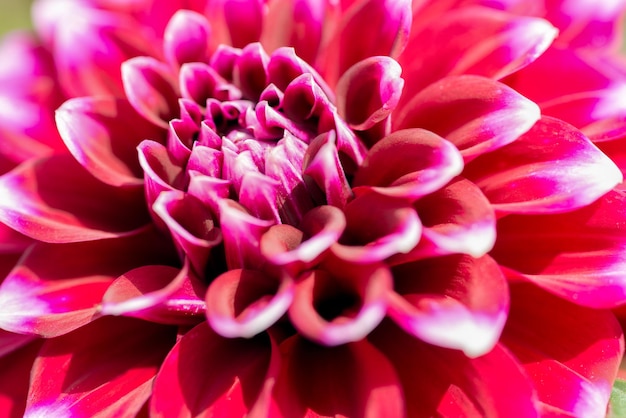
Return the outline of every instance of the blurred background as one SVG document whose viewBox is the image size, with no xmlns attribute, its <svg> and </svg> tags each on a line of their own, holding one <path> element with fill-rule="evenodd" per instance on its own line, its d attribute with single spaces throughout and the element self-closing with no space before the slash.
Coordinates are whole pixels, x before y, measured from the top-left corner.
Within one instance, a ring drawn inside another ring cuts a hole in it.
<svg viewBox="0 0 626 418">
<path fill-rule="evenodd" d="M 33 0 L 0 0 L 0 34 L 4 33 L 12 29 L 30 27 L 30 6 Z"/>
</svg>

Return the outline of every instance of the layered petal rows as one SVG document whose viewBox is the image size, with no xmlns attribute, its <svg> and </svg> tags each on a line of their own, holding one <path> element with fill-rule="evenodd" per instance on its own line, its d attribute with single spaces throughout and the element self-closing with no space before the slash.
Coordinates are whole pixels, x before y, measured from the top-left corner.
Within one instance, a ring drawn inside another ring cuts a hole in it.
<svg viewBox="0 0 626 418">
<path fill-rule="evenodd" d="M 568 1 L 226 0 L 222 1 L 38 0 L 32 9 L 36 34 L 8 36 L 0 48 L 8 63 L 0 65 L 0 338 L 0 409 L 6 416 L 303 417 L 307 416 L 386 417 L 459 416 L 605 416 L 624 349 L 622 329 L 611 311 L 626 303 L 623 164 L 624 107 L 618 97 L 626 85 L 615 47 L 623 2 L 605 2 L 597 8 Z"/>
</svg>

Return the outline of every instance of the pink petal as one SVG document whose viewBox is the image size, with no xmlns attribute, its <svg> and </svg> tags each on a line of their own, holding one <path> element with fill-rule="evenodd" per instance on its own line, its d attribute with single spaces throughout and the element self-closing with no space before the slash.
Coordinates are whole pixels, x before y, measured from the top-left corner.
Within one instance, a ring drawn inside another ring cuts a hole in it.
<svg viewBox="0 0 626 418">
<path fill-rule="evenodd" d="M 203 15 L 189 10 L 178 10 L 170 20 L 165 30 L 163 45 L 165 56 L 169 63 L 174 66 L 180 66 L 185 63 L 194 62 L 205 62 L 209 59 L 210 51 L 211 29 L 209 22 Z"/>
<path fill-rule="evenodd" d="M 241 49 L 248 44 L 258 41 L 261 35 L 265 4 L 265 0 L 223 0 L 222 4 L 224 16 L 230 35 L 232 45 Z"/>
<path fill-rule="evenodd" d="M 382 351 L 398 373 L 405 395 L 408 416 L 476 417 L 480 416 L 507 417 L 539 417 L 537 397 L 531 381 L 515 358 L 499 343 L 491 352 L 472 360 L 459 351 L 444 349 L 424 343 L 387 322 L 374 333 L 370 339 L 376 348 Z"/>
<path fill-rule="evenodd" d="M 506 320 L 508 308 L 508 287 L 503 274 L 490 256 L 484 256 L 477 259 L 462 255 L 454 255 L 445 257 L 431 258 L 421 261 L 399 265 L 393 268 L 395 293 L 390 294 L 389 316 L 407 332 L 429 343 L 443 347 L 462 350 L 467 356 L 474 358 L 489 352 L 496 344 Z M 435 278 L 438 280 L 425 280 L 428 278 Z"/>
<path fill-rule="evenodd" d="M 604 417 L 612 387 L 624 350 L 624 343 L 621 329 L 611 312 L 581 307 L 551 295 L 528 283 L 522 283 L 511 286 L 511 308 L 503 341 L 521 361 L 534 383 L 541 401 L 563 413 L 573 416 Z"/>
<path fill-rule="evenodd" d="M 151 395 L 153 380 L 165 356 L 175 341 L 174 329 L 128 318 L 103 318 L 68 335 L 45 341 L 33 368 L 25 416 L 61 416 L 66 415 L 100 417 L 113 416 L 134 417 Z"/>
<path fill-rule="evenodd" d="M 42 335 L 48 337 L 64 334 L 93 320 L 97 315 L 98 304 L 113 279 L 133 268 L 145 264 L 160 262 L 171 262 L 174 257 L 168 244 L 153 230 L 145 230 L 142 234 L 115 240 L 103 240 L 81 243 L 59 244 L 38 244 L 28 251 L 21 260 L 0 285 L 0 323 L 3 329 L 21 333 Z M 65 266 L 62 270 L 58 268 L 60 261 Z"/>
<path fill-rule="evenodd" d="M 121 14 L 93 8 L 72 0 L 39 1 L 34 9 L 34 18 L 37 26 L 50 43 L 59 75 L 60 82 L 68 97 L 95 96 L 122 96 L 123 92 L 120 65 L 128 59 L 136 56 L 157 55 L 154 45 L 158 44 L 151 34 L 128 14 Z M 65 22 L 73 20 L 75 24 L 69 25 Z M 76 44 L 78 38 L 81 42 L 79 48 Z"/>
<path fill-rule="evenodd" d="M 207 318 L 214 331 L 225 337 L 232 338 L 239 337 L 250 338 L 266 330 L 284 315 L 293 300 L 293 282 L 287 278 L 279 279 L 257 271 L 235 269 L 222 274 L 212 281 L 206 294 Z"/>
<path fill-rule="evenodd" d="M 557 30 L 547 21 L 539 18 L 519 16 L 485 7 L 461 7 L 447 13 L 435 20 L 424 30 L 412 38 L 399 61 L 403 68 L 406 82 L 405 95 L 410 98 L 426 86 L 449 75 L 473 74 L 498 79 L 516 71 L 532 62 L 548 48 L 557 34 Z"/>
<path fill-rule="evenodd" d="M 351 66 L 364 59 L 375 56 L 386 56 L 397 57 L 404 48 L 408 39 L 412 19 L 411 2 L 407 0 L 393 1 L 389 0 L 355 1 L 348 10 L 343 13 L 343 18 L 338 24 L 336 35 L 325 54 L 325 61 L 323 66 L 326 79 L 332 84 Z M 377 29 L 364 31 L 364 27 Z"/>
<path fill-rule="evenodd" d="M 292 324 L 306 338 L 326 346 L 334 346 L 360 340 L 369 334 L 385 316 L 387 305 L 387 295 L 392 289 L 392 277 L 387 267 L 376 263 L 362 265 L 349 263 L 329 256 L 323 264 L 314 270 L 305 272 L 298 280 L 296 284 L 294 299 L 288 311 Z"/>
<path fill-rule="evenodd" d="M 560 120 L 544 117 L 530 130 L 516 141 L 493 152 L 478 157 L 467 166 L 464 174 L 479 186 L 497 211 L 505 213 L 555 213 L 568 211 L 591 203 L 622 181 L 622 175 L 618 167 L 589 141 L 580 131 Z"/>
<path fill-rule="evenodd" d="M 161 193 L 153 205 L 153 209 L 165 224 L 169 230 L 182 258 L 188 258 L 193 269 L 201 275 L 207 271 L 207 267 L 216 262 L 214 253 L 214 249 L 222 243 L 222 235 L 220 229 L 215 226 L 216 216 L 205 206 L 194 197 L 179 191 L 170 191 Z"/>
<path fill-rule="evenodd" d="M 463 170 L 463 162 L 461 156 L 454 145 L 437 135 L 422 129 L 407 129 L 394 132 L 376 143 L 371 149 L 366 159 L 356 172 L 353 184 L 358 188 L 354 191 L 363 193 L 370 189 L 387 196 L 411 199 L 415 199 L 430 193 L 442 187 Z"/>
<path fill-rule="evenodd" d="M 475 76 L 459 76 L 446 78 L 432 84 L 419 92 L 407 103 L 394 113 L 393 125 L 396 129 L 411 128 L 422 128 L 433 132 L 452 142 L 460 151 L 466 162 L 484 153 L 494 150 L 514 141 L 521 135 L 529 130 L 540 118 L 540 111 L 537 105 L 515 91 L 494 80 Z"/>
<path fill-rule="evenodd" d="M 150 408 L 151 416 L 174 416 L 184 418 L 196 417 L 200 418 L 219 417 L 232 418 L 244 416 L 259 418 L 267 416 L 273 382 L 278 372 L 279 363 L 278 350 L 271 339 L 265 334 L 252 339 L 226 339 L 214 333 L 206 323 L 202 323 L 184 335 L 171 351 L 165 360 L 155 382 Z"/>
<path fill-rule="evenodd" d="M 169 191 L 173 191 L 185 188 L 185 173 L 182 167 L 175 162 L 165 146 L 157 142 L 150 140 L 144 140 L 138 145 L 139 162 L 144 172 L 145 192 L 148 206 L 150 209 L 158 197 L 162 192 Z"/>
<path fill-rule="evenodd" d="M 253 43 L 246 46 L 242 49 L 241 54 L 234 63 L 233 76 L 235 84 L 241 89 L 244 97 L 250 100 L 257 100 L 267 85 L 267 68 L 269 57 L 260 43 Z M 260 0 L 227 0 L 234 2 L 240 1 L 249 2 L 257 2 Z"/>
<path fill-rule="evenodd" d="M 187 265 L 183 269 L 162 265 L 145 265 L 129 271 L 114 280 L 103 295 L 99 313 L 103 315 L 120 315 L 137 318 L 157 323 L 177 325 L 197 324 L 202 318 L 205 308 L 203 297 L 205 286 L 199 283 L 197 279 L 191 278 Z"/>
<path fill-rule="evenodd" d="M 69 155 L 55 155 L 46 159 L 27 162 L 0 178 L 0 220 L 25 235 L 46 242 L 74 242 L 119 237 L 135 233 L 148 222 L 142 189 L 135 188 L 127 189 L 107 185 L 94 178 Z"/>
<path fill-rule="evenodd" d="M 67 147 L 80 164 L 98 179 L 113 186 L 142 185 L 142 171 L 137 159 L 136 148 L 142 140 L 149 139 L 160 141 L 164 140 L 164 132 L 151 124 L 138 115 L 129 103 L 121 99 L 105 98 L 80 98 L 67 101 L 57 110 L 56 117 L 58 129 Z"/>
<path fill-rule="evenodd" d="M 382 353 L 366 340 L 345 344 L 335 347 L 321 347 L 295 335 L 281 344 L 280 349 L 284 359 L 274 392 L 274 397 L 277 407 L 272 416 L 281 418 L 298 417 L 338 416 L 355 417 L 405 417 L 405 400 L 396 372 Z"/>
<path fill-rule="evenodd" d="M 170 120 L 175 118 L 179 112 L 178 100 L 179 94 L 176 82 L 168 66 L 154 58 L 146 57 L 137 57 L 124 62 L 121 67 L 122 78 L 126 95 L 130 103 L 140 115 L 157 126 L 167 128 Z"/>
<path fill-rule="evenodd" d="M 622 187 L 609 193 L 594 204 L 570 213 L 557 215 L 509 216 L 498 221 L 498 239 L 492 254 L 499 263 L 506 268 L 512 277 L 521 276 L 571 302 L 596 308 L 612 308 L 624 303 L 626 299 L 626 280 L 623 274 L 626 259 L 623 252 L 626 247 L 626 230 L 623 225 L 622 220 L 626 214 L 626 193 Z"/>
<path fill-rule="evenodd" d="M 375 193 L 367 193 L 354 198 L 344 209 L 346 227 L 338 243 L 332 247 L 332 252 L 339 257 L 356 263 L 381 261 L 398 253 L 407 253 L 413 249 L 421 238 L 422 226 L 416 211 L 409 203 L 401 199 L 395 199 Z"/>
<path fill-rule="evenodd" d="M 2 372 L 0 375 L 0 415 L 4 418 L 18 418 L 23 416 L 27 400 L 31 368 L 41 346 L 41 342 L 37 341 L 7 355 L 0 356 L 0 368 Z"/>
</svg>

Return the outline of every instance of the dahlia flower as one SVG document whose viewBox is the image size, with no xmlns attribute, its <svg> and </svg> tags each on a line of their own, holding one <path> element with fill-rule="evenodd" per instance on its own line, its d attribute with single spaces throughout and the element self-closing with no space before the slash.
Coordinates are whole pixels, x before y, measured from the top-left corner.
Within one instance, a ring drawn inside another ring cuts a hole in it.
<svg viewBox="0 0 626 418">
<path fill-rule="evenodd" d="M 391 417 L 452 416 L 604 416 L 624 349 L 623 333 L 611 310 L 625 303 L 626 190 L 622 188 L 624 120 L 618 97 L 624 73 L 615 50 L 622 2 L 555 1 L 265 0 L 38 0 L 33 13 L 36 35 L 15 34 L 1 48 L 0 98 L 0 203 L 2 279 L 0 283 L 0 410 L 7 416 L 299 417 L 304 416 Z M 572 70 L 596 77 L 589 81 L 565 76 Z"/>
</svg>

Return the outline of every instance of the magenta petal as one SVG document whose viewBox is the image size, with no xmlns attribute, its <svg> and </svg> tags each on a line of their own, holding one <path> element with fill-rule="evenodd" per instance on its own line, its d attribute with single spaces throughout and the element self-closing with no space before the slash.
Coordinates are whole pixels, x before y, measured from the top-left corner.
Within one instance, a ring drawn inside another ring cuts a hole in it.
<svg viewBox="0 0 626 418">
<path fill-rule="evenodd" d="M 141 118 L 127 101 L 113 98 L 80 98 L 67 101 L 57 110 L 56 117 L 58 129 L 67 147 L 80 164 L 98 179 L 113 186 L 138 185 L 142 184 L 142 172 L 137 159 L 136 147 L 144 139 L 162 140 L 164 132 Z"/>
<path fill-rule="evenodd" d="M 260 43 L 252 43 L 243 48 L 241 54 L 234 63 L 233 76 L 235 83 L 241 90 L 245 98 L 252 100 L 257 100 L 267 84 L 267 66 L 269 61 L 269 57 Z M 257 2 L 260 0 L 228 0 L 233 1 Z"/>
<path fill-rule="evenodd" d="M 27 162 L 0 178 L 0 220 L 23 234 L 45 242 L 75 242 L 118 237 L 134 233 L 149 222 L 146 211 L 142 189 L 136 188 L 119 188 L 104 184 L 93 177 L 69 155 L 56 155 L 46 159 Z"/>
<path fill-rule="evenodd" d="M 323 345 L 334 346 L 360 340 L 368 335 L 385 317 L 387 305 L 387 296 L 392 287 L 392 277 L 388 268 L 381 264 L 373 264 L 359 265 L 345 262 L 341 260 L 327 258 L 320 268 L 306 272 L 297 280 L 293 302 L 288 311 L 291 322 L 298 331 L 309 339 Z"/>
<path fill-rule="evenodd" d="M 278 371 L 280 359 L 278 350 L 271 339 L 264 334 L 253 339 L 228 339 L 215 334 L 204 321 L 183 336 L 166 358 L 155 382 L 150 408 L 151 416 L 176 417 L 196 417 L 200 418 L 221 417 L 232 418 L 246 416 L 253 418 L 259 418 L 268 416 L 272 388 Z"/>
<path fill-rule="evenodd" d="M 407 253 L 415 247 L 420 239 L 422 231 L 422 225 L 417 213 L 410 203 L 402 199 L 395 199 L 375 193 L 367 193 L 357 197 L 349 203 L 344 210 L 346 222 L 346 227 L 338 243 L 332 247 L 332 252 L 340 258 L 358 263 L 364 262 L 366 263 L 384 260 L 398 253 Z"/>
<path fill-rule="evenodd" d="M 396 293 L 390 294 L 389 307 L 389 316 L 406 331 L 429 343 L 447 348 L 460 349 L 468 356 L 474 358 L 489 352 L 497 343 L 505 323 L 509 304 L 507 283 L 505 277 L 491 257 L 485 256 L 477 259 L 467 256 L 453 255 L 448 257 L 431 258 L 421 261 L 397 266 L 393 268 L 395 282 L 394 289 Z M 419 277 L 437 278 L 437 280 L 418 280 Z"/>
<path fill-rule="evenodd" d="M 0 323 L 3 329 L 30 334 L 39 334 L 48 337 L 64 334 L 93 320 L 102 296 L 114 278 L 139 265 L 150 263 L 171 261 L 173 257 L 167 244 L 152 230 L 146 230 L 142 234 L 115 240 L 104 240 L 82 243 L 60 244 L 38 244 L 28 251 L 17 265 L 0 285 Z M 58 268 L 59 260 L 64 260 L 65 269 L 59 273 Z"/>
<path fill-rule="evenodd" d="M 11 353 L 0 356 L 0 370 L 2 370 L 0 377 L 0 413 L 3 418 L 18 418 L 23 416 L 27 400 L 31 368 L 41 346 L 41 341 L 36 341 Z"/>
<path fill-rule="evenodd" d="M 121 67 L 124 90 L 129 101 L 136 111 L 146 119 L 159 127 L 167 128 L 169 121 L 177 116 L 179 108 L 178 103 L 179 94 L 176 81 L 173 76 L 169 67 L 163 63 L 151 57 L 137 57 L 124 62 Z"/>
<path fill-rule="evenodd" d="M 370 339 L 377 348 L 382 351 L 396 369 L 404 389 L 407 408 L 407 416 L 416 417 L 436 416 L 449 417 L 539 417 L 537 396 L 531 381 L 524 370 L 511 353 L 498 343 L 491 352 L 472 360 L 459 351 L 444 349 L 427 344 L 404 332 L 391 324 L 387 323 L 377 329 Z"/>
<path fill-rule="evenodd" d="M 622 181 L 621 171 L 610 159 L 599 150 L 579 131 L 562 121 L 544 116 L 530 131 L 511 144 L 490 153 L 480 156 L 467 165 L 464 174 L 479 186 L 497 211 L 505 213 L 554 213 L 569 211 L 593 202 Z"/>
<path fill-rule="evenodd" d="M 185 63 L 194 62 L 206 62 L 209 57 L 209 52 L 211 36 L 211 31 L 210 24 L 203 15 L 189 10 L 178 10 L 170 20 L 165 30 L 164 37 L 164 50 L 165 56 L 169 63 L 174 66 L 180 66 Z"/>
<path fill-rule="evenodd" d="M 140 143 L 137 149 L 139 156 L 139 162 L 144 172 L 145 191 L 148 207 L 152 209 L 152 206 L 161 193 L 167 191 L 173 191 L 184 188 L 185 174 L 183 168 L 173 161 L 172 157 L 168 152 L 165 146 L 157 142 L 150 140 L 145 140 Z"/>
<path fill-rule="evenodd" d="M 232 45 L 242 49 L 245 45 L 258 41 L 260 37 L 263 27 L 262 22 L 263 22 L 265 2 L 264 0 L 223 0 L 221 4 L 223 8 L 224 17 L 229 31 Z"/>
<path fill-rule="evenodd" d="M 624 249 L 626 245 L 626 230 L 622 221 L 626 215 L 626 192 L 621 188 L 611 192 L 592 205 L 567 214 L 524 216 L 509 215 L 498 222 L 498 239 L 492 254 L 499 264 L 507 268 L 511 276 L 522 276 L 529 280 L 571 302 L 596 308 L 614 308 L 626 302 L 626 279 L 623 273 L 626 260 Z"/>
<path fill-rule="evenodd" d="M 366 130 L 387 118 L 399 101 L 404 82 L 400 75 L 402 70 L 399 64 L 390 57 L 372 57 L 358 62 L 345 72 L 339 80 L 336 88 L 338 112 L 353 129 L 361 131 Z"/>
<path fill-rule="evenodd" d="M 182 269 L 161 265 L 147 265 L 129 271 L 114 280 L 104 293 L 99 311 L 103 315 L 122 315 L 164 324 L 182 325 L 189 324 L 197 324 L 204 313 L 205 305 L 203 299 L 204 286 L 189 277 L 189 271 L 188 266 Z"/>
<path fill-rule="evenodd" d="M 339 415 L 349 417 L 405 417 L 405 398 L 395 370 L 382 353 L 366 340 L 345 344 L 335 347 L 322 347 L 295 335 L 281 344 L 280 349 L 284 359 L 273 396 L 278 408 L 272 415 L 280 418 L 301 417 L 326 417 Z"/>
<path fill-rule="evenodd" d="M 220 335 L 230 338 L 239 337 L 250 338 L 266 330 L 283 316 L 292 302 L 294 290 L 292 280 L 286 278 L 278 279 L 258 271 L 236 269 L 224 273 L 213 280 L 206 294 L 207 318 L 212 328 Z"/>
<path fill-rule="evenodd" d="M 394 114 L 393 124 L 396 129 L 409 128 L 422 128 L 433 132 L 452 142 L 460 151 L 466 162 L 484 153 L 494 150 L 514 141 L 521 135 L 528 131 L 540 118 L 540 111 L 538 106 L 512 89 L 491 79 L 475 76 L 459 76 L 444 79 L 434 83 L 411 97 L 410 101 L 399 108 Z"/>
<path fill-rule="evenodd" d="M 528 283 L 511 285 L 511 310 L 503 336 L 503 341 L 523 364 L 534 383 L 541 401 L 564 415 L 586 417 L 604 417 L 611 390 L 624 352 L 623 336 L 619 324 L 610 312 L 581 307 L 549 294 Z"/>
<path fill-rule="evenodd" d="M 174 329 L 129 318 L 103 318 L 74 332 L 45 342 L 34 365 L 25 416 L 133 416 L 140 410 L 151 395 L 153 380 L 162 362 L 175 339 Z"/>
<path fill-rule="evenodd" d="M 200 274 L 203 274 L 211 263 L 213 249 L 222 243 L 222 235 L 220 229 L 215 226 L 216 217 L 210 210 L 194 197 L 179 191 L 170 191 L 161 193 L 153 205 L 153 209 L 165 224 L 169 230 L 182 258 L 188 258 L 193 269 Z"/>
<path fill-rule="evenodd" d="M 463 171 L 463 162 L 460 153 L 453 144 L 433 133 L 422 129 L 407 129 L 394 132 L 376 143 L 371 149 L 366 159 L 356 172 L 353 184 L 359 189 L 367 190 L 371 189 L 384 195 L 409 199 L 415 199 L 439 189 Z"/>
</svg>

